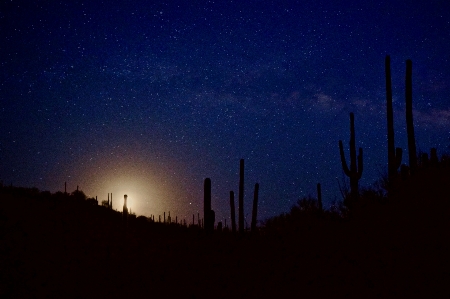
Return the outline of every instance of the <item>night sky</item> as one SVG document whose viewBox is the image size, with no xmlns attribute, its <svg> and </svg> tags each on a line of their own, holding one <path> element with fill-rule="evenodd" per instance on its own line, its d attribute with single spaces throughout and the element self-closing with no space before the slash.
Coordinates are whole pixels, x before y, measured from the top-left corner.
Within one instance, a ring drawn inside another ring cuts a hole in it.
<svg viewBox="0 0 450 299">
<path fill-rule="evenodd" d="M 138 215 L 160 215 L 165 211 L 190 221 L 192 214 L 203 211 L 203 179 L 210 176 L 212 182 L 212 207 L 216 212 L 216 222 L 229 217 L 229 190 L 238 192 L 239 159 L 245 158 L 245 213 L 249 224 L 254 184 L 260 183 L 259 220 L 285 212 L 301 197 L 316 193 L 316 183 L 321 182 L 326 206 L 341 198 L 337 182 L 343 178 L 339 155 L 338 140 L 342 138 L 348 161 L 349 112 L 355 112 L 356 146 L 364 149 L 364 172 L 360 184 L 367 187 L 387 172 L 387 153 L 384 62 L 385 55 L 391 56 L 394 104 L 395 143 L 405 151 L 403 163 L 407 163 L 407 147 L 404 111 L 405 59 L 413 60 L 413 106 L 417 147 L 424 152 L 435 146 L 440 154 L 450 151 L 450 6 L 447 1 L 184 1 L 12 1 L 0 3 L 0 180 L 9 185 L 38 188 L 42 190 L 63 191 L 66 180 L 70 192 L 78 186 L 88 195 L 104 201 L 112 191 L 115 209 L 122 210 L 123 194 L 128 194 L 129 208 Z"/>
</svg>

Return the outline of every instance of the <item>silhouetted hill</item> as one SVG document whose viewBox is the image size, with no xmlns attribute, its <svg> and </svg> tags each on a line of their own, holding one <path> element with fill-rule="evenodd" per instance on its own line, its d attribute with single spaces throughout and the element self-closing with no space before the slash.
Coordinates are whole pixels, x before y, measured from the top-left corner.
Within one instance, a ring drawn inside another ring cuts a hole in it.
<svg viewBox="0 0 450 299">
<path fill-rule="evenodd" d="M 143 217 L 131 218 L 127 230 L 122 229 L 122 214 L 72 195 L 44 193 L 34 189 L 3 187 L 0 191 L 0 290 L 2 298 L 31 298 L 42 297 L 75 298 L 124 298 L 161 296 L 188 298 L 267 298 L 292 296 L 317 298 L 328 297 L 367 298 L 411 297 L 424 298 L 450 295 L 447 287 L 450 280 L 449 236 L 450 212 L 449 168 L 424 170 L 405 180 L 398 178 L 386 197 L 374 190 L 364 190 L 351 218 L 342 218 L 339 213 L 324 212 L 318 213 L 313 199 L 301 202 L 288 213 L 269 220 L 265 229 L 258 234 L 250 234 L 240 237 L 227 233 L 206 234 L 197 227 L 188 228 L 172 224 L 154 223 Z"/>
</svg>

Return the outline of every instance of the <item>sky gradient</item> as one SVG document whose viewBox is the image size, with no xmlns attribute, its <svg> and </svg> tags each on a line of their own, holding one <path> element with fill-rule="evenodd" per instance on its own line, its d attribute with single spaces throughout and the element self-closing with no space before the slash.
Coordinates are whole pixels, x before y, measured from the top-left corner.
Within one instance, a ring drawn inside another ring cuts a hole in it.
<svg viewBox="0 0 450 299">
<path fill-rule="evenodd" d="M 287 211 L 301 196 L 315 195 L 316 183 L 321 182 L 325 206 L 340 198 L 337 180 L 343 177 L 339 155 L 338 140 L 342 139 L 348 160 L 349 112 L 355 112 L 356 146 L 364 149 L 364 171 L 360 184 L 367 187 L 387 171 L 387 153 L 384 62 L 385 55 L 391 56 L 394 109 L 395 143 L 404 150 L 403 164 L 407 162 L 407 147 L 404 104 L 405 59 L 413 60 L 413 106 L 417 148 L 424 152 L 436 146 L 439 155 L 450 150 L 450 23 L 449 4 L 444 1 L 362 1 L 99 1 L 1 1 L 0 11 L 0 178 L 4 183 L 53 191 L 63 191 L 66 180 L 70 192 L 78 185 L 86 194 L 104 200 L 112 191 L 115 209 L 122 210 L 123 194 L 128 194 L 128 202 L 133 212 L 149 216 L 171 211 L 171 215 L 190 220 L 192 213 L 203 212 L 203 179 L 209 177 L 212 181 L 212 207 L 216 212 L 216 221 L 229 219 L 229 190 L 238 192 L 239 159 L 245 158 L 245 219 L 250 223 L 252 193 L 256 181 L 260 184 L 259 220 Z"/>
</svg>

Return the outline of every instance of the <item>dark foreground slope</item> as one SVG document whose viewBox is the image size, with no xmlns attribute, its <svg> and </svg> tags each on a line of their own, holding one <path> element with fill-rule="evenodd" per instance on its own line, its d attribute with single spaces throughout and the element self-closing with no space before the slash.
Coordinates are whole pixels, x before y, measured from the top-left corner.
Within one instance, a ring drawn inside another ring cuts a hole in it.
<svg viewBox="0 0 450 299">
<path fill-rule="evenodd" d="M 141 218 L 130 221 L 128 232 L 122 230 L 121 214 L 101 207 L 79 202 L 14 192 L 2 189 L 0 201 L 0 298 L 148 298 L 156 296 L 187 298 L 269 298 L 285 296 L 322 298 L 327 297 L 366 298 L 411 297 L 424 298 L 449 296 L 450 268 L 449 252 L 450 204 L 449 175 L 446 171 L 398 182 L 396 191 L 387 202 L 376 202 L 365 198 L 352 219 L 343 220 L 306 216 L 288 227 L 266 231 L 264 235 L 236 238 L 230 233 L 216 233 L 209 237 L 199 230 L 148 222 Z"/>
</svg>

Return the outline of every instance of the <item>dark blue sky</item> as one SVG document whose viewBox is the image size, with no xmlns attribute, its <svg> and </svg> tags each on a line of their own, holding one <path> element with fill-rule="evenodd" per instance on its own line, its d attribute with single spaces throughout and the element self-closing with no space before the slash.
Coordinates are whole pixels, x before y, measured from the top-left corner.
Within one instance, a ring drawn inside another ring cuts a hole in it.
<svg viewBox="0 0 450 299">
<path fill-rule="evenodd" d="M 405 59 L 413 60 L 413 104 L 417 146 L 424 151 L 437 146 L 439 154 L 448 151 L 450 132 L 450 25 L 449 4 L 443 1 L 315 1 L 109 1 L 93 1 L 3 1 L 0 5 L 0 178 L 5 183 L 54 191 L 63 190 L 65 180 L 71 192 L 78 185 L 88 195 L 106 199 L 107 192 L 113 192 L 115 208 L 121 209 L 123 194 L 127 193 L 132 211 L 146 215 L 168 212 L 183 218 L 202 211 L 203 179 L 209 176 L 212 180 L 213 206 L 218 221 L 229 216 L 229 190 L 238 191 L 239 158 L 244 158 L 246 166 L 246 199 L 245 214 L 251 213 L 251 202 L 254 183 L 260 182 L 260 219 L 286 211 L 301 197 L 315 193 L 316 183 L 322 182 L 325 204 L 340 198 L 337 180 L 342 178 L 338 142 L 342 138 L 348 155 L 349 112 L 355 112 L 356 144 L 364 149 L 364 171 L 361 184 L 366 187 L 386 172 L 387 157 L 386 142 L 384 57 L 391 54 L 396 136 L 396 145 L 406 150 L 404 99 Z"/>
</svg>

